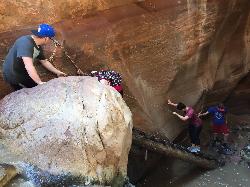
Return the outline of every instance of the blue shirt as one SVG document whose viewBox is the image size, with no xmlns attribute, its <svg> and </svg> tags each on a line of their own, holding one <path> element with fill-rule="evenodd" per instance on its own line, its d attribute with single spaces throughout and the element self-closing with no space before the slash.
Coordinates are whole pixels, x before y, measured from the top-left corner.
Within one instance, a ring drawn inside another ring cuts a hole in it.
<svg viewBox="0 0 250 187">
<path fill-rule="evenodd" d="M 222 125 L 226 123 L 225 119 L 225 115 L 227 111 L 226 110 L 226 109 L 223 111 L 218 110 L 217 106 L 213 107 L 210 107 L 208 110 L 209 113 L 213 115 L 213 124 L 216 125 Z"/>
</svg>

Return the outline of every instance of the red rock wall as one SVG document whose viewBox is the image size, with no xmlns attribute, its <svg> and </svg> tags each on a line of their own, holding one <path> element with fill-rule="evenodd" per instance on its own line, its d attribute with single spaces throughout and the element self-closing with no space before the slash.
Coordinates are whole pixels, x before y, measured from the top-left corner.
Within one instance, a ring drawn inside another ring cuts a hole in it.
<svg viewBox="0 0 250 187">
<path fill-rule="evenodd" d="M 91 15 L 95 14 L 100 11 L 127 4 L 137 0 L 102 0 L 98 1 L 92 0 L 39 0 L 34 1 L 26 0 L 0 0 L 0 16 L 1 20 L 0 25 L 0 31 L 6 31 L 18 28 L 22 28 L 25 26 L 31 26 L 35 23 L 37 24 L 43 22 L 49 23 L 53 23 L 69 18 L 74 18 L 83 17 L 87 15 Z"/>
<path fill-rule="evenodd" d="M 183 1 L 167 0 L 160 0 L 150 1 L 146 0 L 136 3 L 129 3 L 125 5 L 97 12 L 84 18 L 63 19 L 55 24 L 58 34 L 58 38 L 65 41 L 65 45 L 80 67 L 85 71 L 94 69 L 103 65 L 121 72 L 123 76 L 125 88 L 125 99 L 134 114 L 134 126 L 148 130 L 157 131 L 164 134 L 171 139 L 177 136 L 184 126 L 181 122 L 171 115 L 166 106 L 166 100 L 169 96 L 175 101 L 179 100 L 189 105 L 203 105 L 202 92 L 207 96 L 206 103 L 211 104 L 223 100 L 234 88 L 241 78 L 245 76 L 249 69 L 249 12 L 250 2 L 246 0 L 204 0 L 200 1 L 192 0 Z M 56 65 L 70 74 L 75 74 L 75 69 L 58 50 Z M 24 24 L 25 29 L 10 36 L 7 32 L 0 34 L 1 44 L 4 50 L 18 36 L 28 31 Z M 53 47 L 47 47 L 48 51 L 52 51 Z M 44 76 L 49 77 L 43 70 Z"/>
</svg>

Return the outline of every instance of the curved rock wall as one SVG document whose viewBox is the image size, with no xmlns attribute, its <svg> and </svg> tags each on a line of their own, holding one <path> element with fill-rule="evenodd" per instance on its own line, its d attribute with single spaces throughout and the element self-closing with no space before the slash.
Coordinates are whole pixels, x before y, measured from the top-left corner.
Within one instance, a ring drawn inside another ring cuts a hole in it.
<svg viewBox="0 0 250 187">
<path fill-rule="evenodd" d="M 99 1 L 91 0 L 38 0 L 34 1 L 24 0 L 14 0 L 8 1 L 0 0 L 0 19 L 1 17 L 0 30 L 2 31 L 6 31 L 18 28 L 24 28 L 22 27 L 44 22 L 49 23 L 53 23 L 64 19 L 71 18 L 83 17 L 88 14 L 96 14 L 97 11 L 108 9 L 130 3 L 136 0 L 125 0 L 127 1 L 119 0 L 103 0 Z M 9 11 L 14 10 L 16 11 Z"/>
<path fill-rule="evenodd" d="M 179 100 L 189 105 L 196 105 L 198 109 L 205 105 L 202 93 L 206 96 L 206 104 L 211 104 L 224 100 L 237 84 L 241 78 L 245 76 L 249 69 L 249 10 L 250 4 L 249 0 L 204 0 L 200 1 L 192 0 L 180 1 L 174 0 L 147 0 L 134 3 L 128 2 L 124 5 L 97 12 L 93 15 L 84 18 L 64 19 L 54 25 L 58 32 L 58 38 L 65 41 L 65 47 L 78 63 L 82 70 L 86 71 L 95 69 L 99 67 L 106 67 L 114 69 L 122 73 L 125 87 L 125 94 L 124 98 L 130 107 L 134 115 L 134 126 L 147 130 L 158 131 L 165 134 L 170 139 L 175 138 L 184 127 L 181 122 L 171 115 L 166 105 L 166 100 L 169 96 L 175 101 Z M 75 74 L 75 69 L 59 50 L 55 64 L 70 74 Z M 0 35 L 3 48 L 5 51 L 8 45 L 19 35 L 28 32 L 28 28 L 11 35 L 4 33 Z M 52 51 L 54 47 L 46 47 L 47 51 Z M 43 75 L 48 78 L 48 74 L 43 71 Z M 0 56 L 3 57 L 3 51 Z"/>
</svg>

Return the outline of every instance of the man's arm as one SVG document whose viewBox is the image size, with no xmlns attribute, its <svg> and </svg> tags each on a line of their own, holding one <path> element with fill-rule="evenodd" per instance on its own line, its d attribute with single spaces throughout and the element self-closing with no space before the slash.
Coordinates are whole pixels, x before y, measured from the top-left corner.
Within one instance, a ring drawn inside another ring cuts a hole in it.
<svg viewBox="0 0 250 187">
<path fill-rule="evenodd" d="M 170 101 L 172 100 L 168 99 L 168 104 L 173 106 L 177 107 L 177 104 Z"/>
<path fill-rule="evenodd" d="M 204 113 L 200 113 L 199 112 L 198 117 L 204 116 L 210 113 L 207 111 Z"/>
<path fill-rule="evenodd" d="M 183 116 L 175 112 L 173 112 L 173 114 L 180 118 L 182 121 L 185 121 L 189 119 L 190 118 L 186 115 L 187 116 Z"/>
<path fill-rule="evenodd" d="M 105 85 L 110 85 L 110 82 L 109 81 L 105 79 L 101 79 L 99 82 Z"/>
<path fill-rule="evenodd" d="M 59 77 L 62 76 L 66 76 L 68 75 L 54 67 L 48 60 L 40 60 L 41 63 L 46 69 L 55 74 Z"/>
<path fill-rule="evenodd" d="M 25 68 L 27 71 L 29 76 L 30 76 L 32 80 L 38 84 L 42 84 L 45 82 L 42 82 L 33 64 L 33 59 L 29 57 L 22 57 L 23 63 L 24 61 Z"/>
</svg>

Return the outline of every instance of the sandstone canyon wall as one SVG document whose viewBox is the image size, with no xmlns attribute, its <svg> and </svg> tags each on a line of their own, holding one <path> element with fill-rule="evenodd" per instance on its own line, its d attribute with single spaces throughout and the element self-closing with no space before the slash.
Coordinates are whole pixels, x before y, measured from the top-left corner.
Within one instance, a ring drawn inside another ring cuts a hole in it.
<svg viewBox="0 0 250 187">
<path fill-rule="evenodd" d="M 249 70 L 250 24 L 250 0 L 244 0 L 158 0 L 152 1 L 148 0 L 134 1 L 81 1 L 73 0 L 69 1 L 41 0 L 29 6 L 23 6 L 29 4 L 28 0 L 22 1 L 1 2 L 1 15 L 5 21 L 1 22 L 0 31 L 1 50 L 0 55 L 1 60 L 7 52 L 8 47 L 19 35 L 29 33 L 30 28 L 40 22 L 46 22 L 53 23 L 57 30 L 59 40 L 64 42 L 66 48 L 83 71 L 87 71 L 102 67 L 112 68 L 120 72 L 123 76 L 125 91 L 124 99 L 131 109 L 134 117 L 134 126 L 149 131 L 158 131 L 164 134 L 170 139 L 175 138 L 184 127 L 182 123 L 169 113 L 165 100 L 169 97 L 175 101 L 179 100 L 189 105 L 194 105 L 199 109 L 206 104 L 210 105 L 223 100 L 227 97 Z M 62 52 L 58 49 L 55 65 L 70 74 L 75 74 L 75 69 L 66 59 Z M 1 79 L 1 98 L 11 91 Z M 53 77 L 45 71 L 40 70 L 44 80 Z M 17 9 L 16 13 L 12 15 L 6 9 L 11 6 Z M 53 51 L 53 45 L 46 47 L 48 55 Z M 54 16 L 43 16 L 49 13 Z M 11 22 L 7 20 L 15 20 Z"/>
<path fill-rule="evenodd" d="M 125 0 L 127 1 L 119 0 L 103 0 L 99 1 L 91 0 L 39 0 L 35 1 L 23 0 L 12 0 L 10 1 L 0 0 L 0 19 L 1 17 L 0 30 L 3 31 L 8 31 L 14 28 L 22 28 L 25 26 L 32 25 L 35 23 L 39 24 L 40 22 L 52 23 L 63 20 L 63 19 L 72 18 L 82 17 L 90 14 L 95 14 L 96 12 L 131 3 L 136 2 L 136 0 Z M 9 11 L 14 10 L 16 11 Z"/>
</svg>

